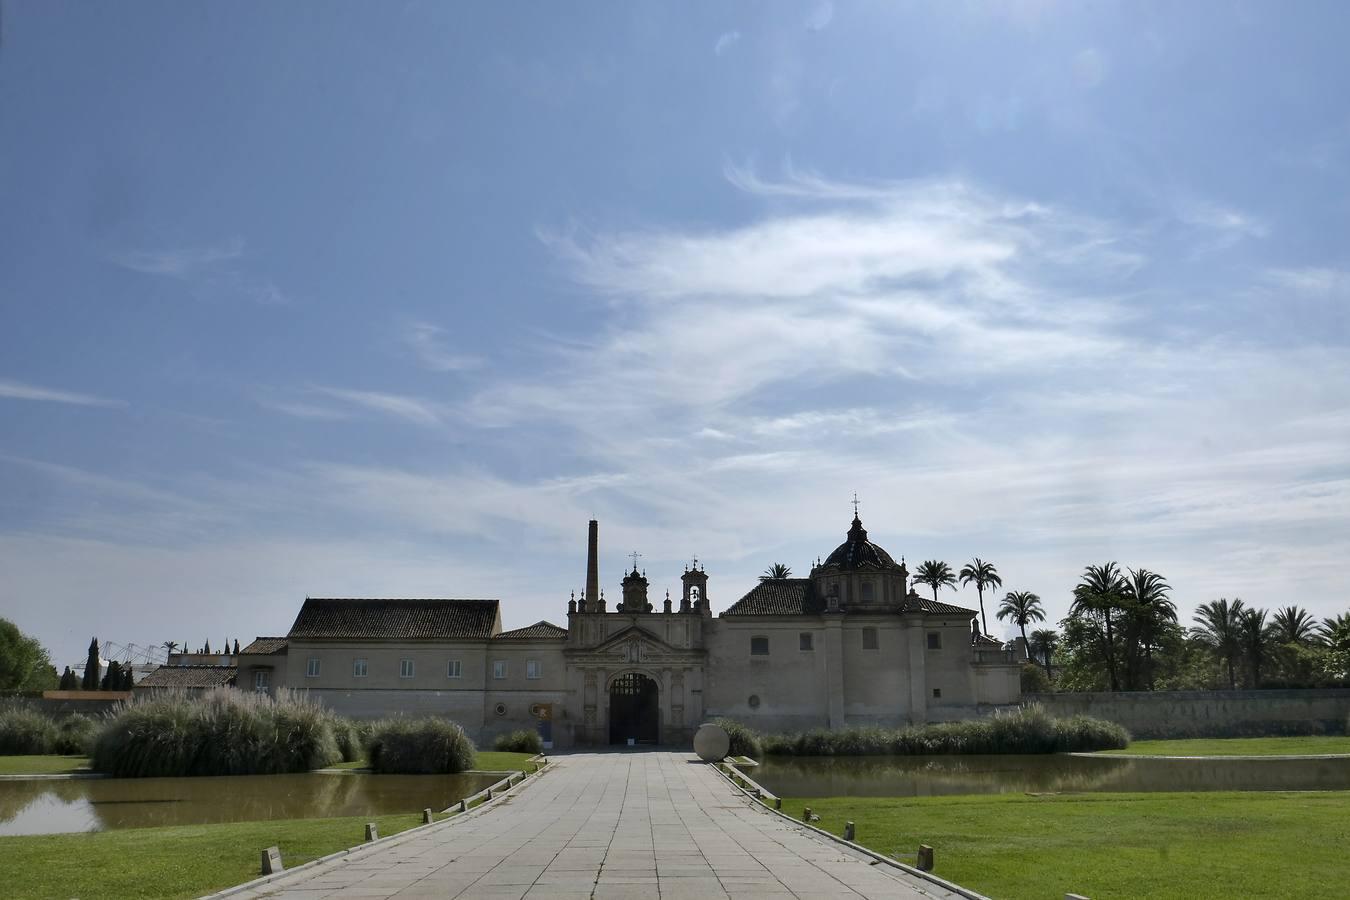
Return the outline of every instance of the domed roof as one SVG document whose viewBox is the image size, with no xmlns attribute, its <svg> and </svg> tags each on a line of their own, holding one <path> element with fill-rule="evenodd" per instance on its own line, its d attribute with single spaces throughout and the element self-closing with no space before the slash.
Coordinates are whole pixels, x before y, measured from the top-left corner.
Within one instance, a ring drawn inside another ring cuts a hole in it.
<svg viewBox="0 0 1350 900">
<path fill-rule="evenodd" d="M 834 567 L 839 569 L 872 568 L 891 568 L 896 566 L 894 560 L 884 549 L 868 540 L 867 532 L 863 527 L 859 518 L 855 515 L 845 542 L 837 547 L 823 563 L 823 567 Z"/>
</svg>

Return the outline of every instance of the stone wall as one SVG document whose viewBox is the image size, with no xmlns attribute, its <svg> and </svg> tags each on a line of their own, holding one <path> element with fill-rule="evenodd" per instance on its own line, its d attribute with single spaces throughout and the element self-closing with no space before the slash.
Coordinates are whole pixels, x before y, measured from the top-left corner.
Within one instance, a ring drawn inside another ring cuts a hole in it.
<svg viewBox="0 0 1350 900">
<path fill-rule="evenodd" d="M 1056 717 L 1084 714 L 1123 724 L 1136 738 L 1162 737 L 1251 736 L 1266 734 L 1344 732 L 1350 715 L 1350 689 L 1311 689 L 1303 690 L 1270 690 L 1025 694 L 1025 703 L 1038 703 Z"/>
<path fill-rule="evenodd" d="M 40 696 L 22 696 L 7 698 L 5 702 L 19 704 L 53 716 L 64 716 L 77 713 L 90 716 L 95 716 L 111 710 L 119 702 L 130 699 L 133 694 L 129 691 L 46 691 Z"/>
</svg>

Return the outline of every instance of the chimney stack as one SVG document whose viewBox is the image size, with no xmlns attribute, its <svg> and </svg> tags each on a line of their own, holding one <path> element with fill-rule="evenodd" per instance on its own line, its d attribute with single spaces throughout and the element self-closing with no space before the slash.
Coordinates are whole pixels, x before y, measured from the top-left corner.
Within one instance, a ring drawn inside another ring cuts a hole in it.
<svg viewBox="0 0 1350 900">
<path fill-rule="evenodd" d="M 601 611 L 598 569 L 598 521 L 593 519 L 589 523 L 587 569 L 585 595 L 588 611 L 596 612 Z"/>
</svg>

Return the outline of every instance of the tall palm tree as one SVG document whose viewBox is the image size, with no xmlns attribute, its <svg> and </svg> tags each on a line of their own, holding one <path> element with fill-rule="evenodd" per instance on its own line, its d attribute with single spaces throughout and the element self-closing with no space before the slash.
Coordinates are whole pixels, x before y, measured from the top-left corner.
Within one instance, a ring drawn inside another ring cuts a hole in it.
<svg viewBox="0 0 1350 900">
<path fill-rule="evenodd" d="M 987 588 L 1002 586 L 1002 580 L 993 564 L 984 561 L 977 557 L 961 569 L 958 577 L 962 586 L 973 583 L 977 588 L 980 604 L 981 622 L 983 633 L 989 634 L 983 601 L 983 591 Z"/>
<path fill-rule="evenodd" d="M 1276 612 L 1272 618 L 1275 640 L 1283 644 L 1310 644 L 1317 638 L 1315 621 L 1309 612 L 1298 606 L 1288 606 Z"/>
<path fill-rule="evenodd" d="M 165 641 L 162 645 L 166 650 L 170 654 L 176 653 L 179 646 L 177 642 L 171 641 Z"/>
<path fill-rule="evenodd" d="M 1010 619 L 1019 627 L 1026 651 L 1030 654 L 1030 646 L 1027 636 L 1026 627 L 1028 623 L 1045 621 L 1045 617 L 1039 596 L 1027 591 L 1007 592 L 995 614 L 999 620 Z"/>
<path fill-rule="evenodd" d="M 1071 615 L 1078 615 L 1102 623 L 1100 633 L 1104 641 L 1103 653 L 1107 667 L 1111 691 L 1120 690 L 1117 670 L 1114 626 L 1116 613 L 1121 610 L 1125 600 L 1126 588 L 1125 581 L 1114 560 L 1101 565 L 1088 565 L 1074 590 L 1074 598 L 1070 610 Z"/>
<path fill-rule="evenodd" d="M 1332 650 L 1350 650 L 1350 611 L 1334 617 L 1324 618 L 1319 627 L 1320 636 Z"/>
<path fill-rule="evenodd" d="M 1241 599 L 1237 598 L 1230 604 L 1225 597 L 1199 606 L 1193 619 L 1196 624 L 1191 630 L 1192 635 L 1201 643 L 1209 648 L 1226 664 L 1231 688 L 1236 689 L 1235 659 L 1242 653 L 1242 621 L 1245 608 Z"/>
<path fill-rule="evenodd" d="M 1143 651 L 1145 666 L 1145 685 L 1148 690 L 1154 690 L 1152 651 L 1165 627 L 1176 622 L 1177 617 L 1175 604 L 1170 600 L 1170 585 L 1157 573 L 1142 568 L 1137 570 L 1130 569 L 1124 582 L 1126 603 L 1130 620 L 1129 624 L 1133 639 Z"/>
<path fill-rule="evenodd" d="M 779 580 L 786 579 L 791 577 L 791 570 L 786 564 L 780 563 L 774 563 L 760 576 L 762 580 Z"/>
<path fill-rule="evenodd" d="M 1052 678 L 1052 657 L 1060 639 L 1058 633 L 1052 629 L 1040 629 L 1032 632 L 1030 638 L 1030 646 L 1034 654 L 1040 657 L 1046 670 L 1047 678 Z"/>
<path fill-rule="evenodd" d="M 934 560 L 927 560 L 919 565 L 913 578 L 913 582 L 927 584 L 932 588 L 934 602 L 937 602 L 938 589 L 943 586 L 955 590 L 956 577 L 946 562 Z"/>
<path fill-rule="evenodd" d="M 1260 688 L 1262 666 L 1265 660 L 1267 648 L 1272 636 L 1273 628 L 1267 621 L 1267 611 L 1262 609 L 1248 608 L 1240 616 L 1240 632 L 1243 649 L 1246 656 L 1251 677 L 1251 688 Z"/>
</svg>

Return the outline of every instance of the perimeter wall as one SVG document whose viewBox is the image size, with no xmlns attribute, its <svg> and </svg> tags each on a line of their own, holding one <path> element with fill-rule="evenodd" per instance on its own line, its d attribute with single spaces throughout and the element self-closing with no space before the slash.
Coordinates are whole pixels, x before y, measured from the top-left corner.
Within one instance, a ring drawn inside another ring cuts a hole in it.
<svg viewBox="0 0 1350 900">
<path fill-rule="evenodd" d="M 1038 703 L 1056 717 L 1084 714 L 1116 722 L 1127 728 L 1136 738 L 1254 736 L 1273 734 L 1345 733 L 1350 712 L 1350 689 L 1291 689 L 1283 690 L 1063 693 L 1025 694 L 1023 703 Z"/>
</svg>

